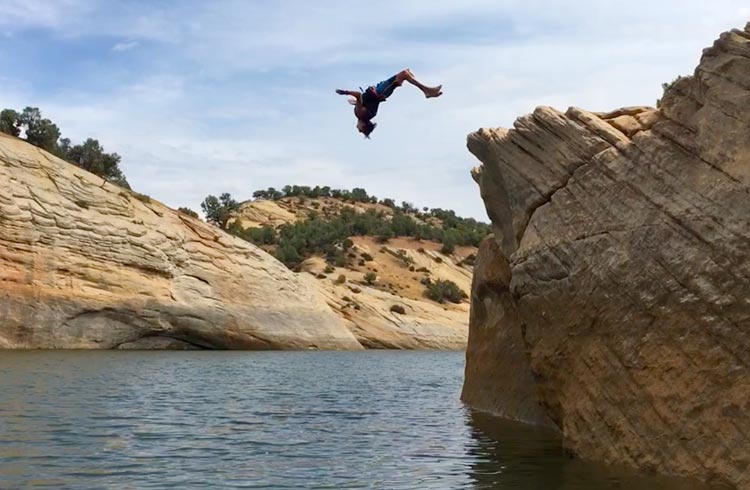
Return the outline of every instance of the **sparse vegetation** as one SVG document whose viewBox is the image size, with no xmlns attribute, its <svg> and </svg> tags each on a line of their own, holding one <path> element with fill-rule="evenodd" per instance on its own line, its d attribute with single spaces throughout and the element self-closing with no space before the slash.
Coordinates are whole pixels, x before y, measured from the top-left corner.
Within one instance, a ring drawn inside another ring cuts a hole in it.
<svg viewBox="0 0 750 490">
<path fill-rule="evenodd" d="M 239 208 L 239 204 L 226 193 L 217 198 L 209 195 L 201 206 L 208 221 L 233 234 L 258 245 L 274 246 L 276 257 L 292 269 L 298 267 L 301 261 L 313 255 L 323 255 L 329 264 L 346 265 L 345 252 L 354 245 L 349 237 L 360 236 L 372 236 L 384 243 L 396 237 L 407 237 L 443 243 L 442 253 L 451 254 L 457 246 L 477 246 L 491 231 L 488 225 L 469 218 L 460 218 L 452 211 L 436 208 L 423 212 L 406 201 L 398 208 L 394 200 L 386 198 L 378 203 L 393 209 L 391 214 L 373 208 L 359 213 L 352 207 L 344 206 L 335 217 L 326 217 L 316 211 L 309 214 L 305 220 L 283 225 L 276 229 L 269 227 L 243 229 L 237 221 L 228 226 L 231 217 Z M 377 203 L 377 199 L 360 187 L 350 190 L 332 189 L 326 186 L 286 186 L 280 191 L 270 188 L 253 192 L 254 198 L 275 200 L 291 197 L 304 197 L 308 198 L 331 197 L 354 203 Z M 371 254 L 361 254 L 365 261 L 373 260 Z"/>
<path fill-rule="evenodd" d="M 377 274 L 373 272 L 369 271 L 371 272 L 367 272 L 364 276 L 364 280 L 367 285 L 372 285 L 376 282 L 377 278 Z"/>
<path fill-rule="evenodd" d="M 132 192 L 131 195 L 136 199 L 142 202 L 146 203 L 150 203 L 152 198 L 148 195 L 135 192 Z"/>
<path fill-rule="evenodd" d="M 678 76 L 678 77 L 671 81 L 672 82 L 668 82 L 662 83 L 663 94 L 664 93 L 665 94 L 675 85 L 679 82 L 686 77 L 682 76 Z M 661 98 L 657 100 L 656 105 L 657 108 L 660 108 L 662 103 L 662 99 Z"/>
<path fill-rule="evenodd" d="M 47 151 L 77 166 L 95 174 L 115 184 L 130 189 L 129 185 L 119 166 L 122 158 L 116 153 L 106 153 L 98 140 L 89 138 L 82 144 L 73 145 L 70 139 L 61 137 L 61 132 L 58 126 L 50 120 L 43 117 L 38 107 L 26 107 L 20 113 L 12 109 L 5 109 L 0 112 L 0 131 L 15 137 L 23 137 L 29 143 Z"/>
<path fill-rule="evenodd" d="M 429 281 L 425 295 L 430 299 L 442 304 L 447 300 L 454 303 L 460 303 L 462 299 L 467 297 L 466 293 L 461 290 L 455 282 L 448 280 L 438 280 L 433 282 Z"/>
<path fill-rule="evenodd" d="M 178 213 L 185 215 L 195 218 L 199 218 L 199 217 L 198 213 L 186 207 L 182 207 L 178 208 Z"/>
</svg>

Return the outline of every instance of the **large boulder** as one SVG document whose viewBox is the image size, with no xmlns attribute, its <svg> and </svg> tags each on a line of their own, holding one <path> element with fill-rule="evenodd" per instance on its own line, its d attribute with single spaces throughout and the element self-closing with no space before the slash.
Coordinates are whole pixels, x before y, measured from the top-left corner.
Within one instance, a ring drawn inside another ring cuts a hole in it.
<svg viewBox="0 0 750 490">
<path fill-rule="evenodd" d="M 565 444 L 582 457 L 750 488 L 750 109 L 750 27 L 723 34 L 703 56 L 694 76 L 677 79 L 666 91 L 658 109 L 632 107 L 600 115 L 573 107 L 564 113 L 545 106 L 517 120 L 512 130 L 484 129 L 469 136 L 468 147 L 484 164 L 473 172 L 495 229 L 495 243 L 485 243 L 478 257 L 472 297 L 472 314 L 463 399 L 479 408 L 530 423 L 553 424 L 563 433 Z"/>
<path fill-rule="evenodd" d="M 124 190 L 16 138 L 0 135 L 0 348 L 198 348 L 237 349 L 362 349 L 360 344 L 327 305 L 324 298 L 268 254 L 201 221 L 175 212 L 150 198 Z"/>
</svg>

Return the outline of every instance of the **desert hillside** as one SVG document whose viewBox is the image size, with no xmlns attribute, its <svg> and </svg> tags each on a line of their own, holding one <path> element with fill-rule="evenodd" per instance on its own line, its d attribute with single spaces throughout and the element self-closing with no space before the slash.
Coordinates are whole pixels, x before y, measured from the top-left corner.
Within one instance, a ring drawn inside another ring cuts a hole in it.
<svg viewBox="0 0 750 490">
<path fill-rule="evenodd" d="M 424 209 L 420 211 L 407 203 L 398 206 L 390 199 L 376 200 L 361 189 L 331 193 L 336 196 L 317 196 L 313 189 L 298 188 L 299 195 L 278 195 L 295 193 L 294 189 L 286 188 L 287 192 L 260 191 L 257 199 L 239 204 L 226 223 L 228 230 L 255 242 L 270 253 L 274 254 L 316 287 L 363 345 L 370 348 L 400 348 L 463 349 L 467 341 L 469 307 L 467 294 L 470 288 L 477 247 L 472 244 L 459 244 L 479 240 L 489 231 L 486 226 L 456 217 L 449 211 Z M 327 225 L 310 223 L 325 223 L 333 227 L 342 226 L 342 216 L 353 215 L 352 220 L 372 220 L 366 224 L 355 223 L 353 228 L 363 233 L 338 240 L 334 237 L 323 238 L 317 246 L 295 248 L 293 260 L 282 250 L 284 234 L 306 235 L 315 235 Z M 399 230 L 398 220 L 406 221 L 404 232 Z M 280 238 L 265 240 L 272 234 Z M 396 223 L 394 231 L 389 223 Z"/>
</svg>

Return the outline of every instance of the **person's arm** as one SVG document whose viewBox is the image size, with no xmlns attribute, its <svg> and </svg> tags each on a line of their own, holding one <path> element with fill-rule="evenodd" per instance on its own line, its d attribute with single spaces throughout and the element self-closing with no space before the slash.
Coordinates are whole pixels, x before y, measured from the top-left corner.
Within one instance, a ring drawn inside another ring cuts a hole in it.
<svg viewBox="0 0 750 490">
<path fill-rule="evenodd" d="M 336 93 L 340 95 L 347 95 L 355 98 L 356 99 L 356 103 L 360 103 L 361 101 L 361 93 L 357 91 L 351 91 L 338 89 L 337 88 Z"/>
</svg>

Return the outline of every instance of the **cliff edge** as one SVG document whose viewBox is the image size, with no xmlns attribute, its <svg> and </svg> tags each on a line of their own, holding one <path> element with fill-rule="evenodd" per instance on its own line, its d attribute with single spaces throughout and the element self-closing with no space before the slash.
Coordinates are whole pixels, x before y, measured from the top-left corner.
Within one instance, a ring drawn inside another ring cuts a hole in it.
<svg viewBox="0 0 750 490">
<path fill-rule="evenodd" d="M 631 106 L 605 115 L 572 108 L 563 113 L 544 106 L 516 121 L 513 129 L 483 129 L 468 136 L 468 148 L 483 164 L 473 172 L 495 230 L 495 237 L 480 248 L 473 285 L 471 321 L 463 399 L 475 407 L 511 418 L 558 428 L 570 448 L 582 457 L 750 489 L 750 110 L 750 25 L 724 34 L 704 54 L 694 76 L 677 79 L 666 91 L 658 109 Z"/>
</svg>

